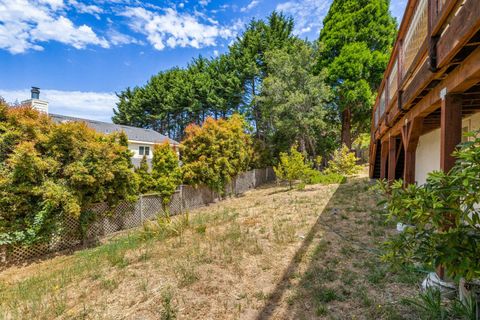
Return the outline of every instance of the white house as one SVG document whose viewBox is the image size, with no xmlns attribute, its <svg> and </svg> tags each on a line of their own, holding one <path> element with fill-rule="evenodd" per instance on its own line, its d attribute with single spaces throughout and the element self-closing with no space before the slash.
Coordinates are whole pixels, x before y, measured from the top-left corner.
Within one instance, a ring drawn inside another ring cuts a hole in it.
<svg viewBox="0 0 480 320">
<path fill-rule="evenodd" d="M 145 155 L 150 165 L 153 154 L 153 148 L 155 144 L 160 144 L 166 141 L 178 152 L 179 143 L 176 141 L 151 129 L 147 129 L 141 128 L 98 121 L 49 113 L 48 106 L 48 102 L 44 100 L 40 100 L 40 90 L 36 87 L 32 87 L 31 94 L 31 99 L 22 102 L 22 104 L 29 105 L 38 110 L 47 113 L 55 123 L 63 123 L 72 121 L 79 122 L 84 122 L 90 127 L 96 131 L 105 134 L 110 134 L 116 132 L 125 132 L 128 138 L 129 146 L 129 150 L 133 152 L 132 163 L 137 167 L 140 163 L 143 157 Z"/>
</svg>

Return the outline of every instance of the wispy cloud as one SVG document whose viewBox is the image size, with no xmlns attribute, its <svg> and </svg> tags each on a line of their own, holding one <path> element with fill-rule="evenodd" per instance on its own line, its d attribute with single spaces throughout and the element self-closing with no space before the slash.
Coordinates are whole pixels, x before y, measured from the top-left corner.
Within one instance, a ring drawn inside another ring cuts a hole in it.
<svg viewBox="0 0 480 320">
<path fill-rule="evenodd" d="M 257 6 L 260 2 L 259 0 L 253 0 L 246 6 L 241 8 L 240 11 L 242 12 L 246 12 L 252 9 Z"/>
<path fill-rule="evenodd" d="M 305 34 L 313 31 L 317 33 L 322 26 L 322 22 L 328 11 L 331 4 L 331 0 L 305 0 L 301 1 L 289 1 L 281 3 L 276 6 L 276 11 L 281 11 L 292 16 L 295 20 L 295 33 L 299 35 Z"/>
<path fill-rule="evenodd" d="M 52 113 L 83 118 L 95 120 L 111 122 L 112 111 L 115 106 L 118 99 L 114 93 L 104 92 L 60 91 L 62 90 L 41 90 L 41 99 L 49 102 L 49 111 Z M 0 96 L 4 97 L 7 102 L 20 102 L 30 97 L 30 89 L 24 89 L 22 90 L 0 90 Z"/>
<path fill-rule="evenodd" d="M 220 26 L 212 20 L 208 19 L 202 21 L 201 15 L 193 15 L 186 13 L 180 13 L 172 8 L 166 8 L 163 12 L 151 11 L 141 7 L 129 7 L 119 14 L 128 18 L 130 26 L 134 31 L 145 35 L 149 43 L 157 50 L 162 50 L 166 47 L 174 48 L 179 47 L 190 47 L 199 48 L 215 45 L 218 38 L 228 39 L 234 36 L 234 31 L 227 27 Z"/>
<path fill-rule="evenodd" d="M 63 0 L 0 0 L 0 49 L 4 49 L 14 54 L 22 53 L 30 49 L 37 50 L 43 50 L 42 42 L 55 41 L 60 42 L 78 49 L 82 49 L 89 45 L 96 45 L 106 48 L 110 47 L 108 41 L 96 34 L 91 27 L 85 24 L 77 26 L 68 18 L 61 14 L 66 6 Z"/>
</svg>

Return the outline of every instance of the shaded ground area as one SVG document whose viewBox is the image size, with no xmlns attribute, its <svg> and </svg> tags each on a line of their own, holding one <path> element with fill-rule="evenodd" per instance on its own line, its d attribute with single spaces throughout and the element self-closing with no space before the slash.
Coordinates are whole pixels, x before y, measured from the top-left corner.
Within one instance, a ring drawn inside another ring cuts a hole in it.
<svg viewBox="0 0 480 320">
<path fill-rule="evenodd" d="M 416 318 L 402 302 L 402 298 L 416 294 L 419 275 L 410 273 L 391 273 L 379 260 L 379 245 L 392 227 L 385 225 L 375 206 L 376 201 L 366 178 L 356 178 L 341 186 L 309 186 L 303 191 L 293 190 L 272 186 L 248 192 L 244 197 L 231 199 L 191 212 L 188 217 L 179 217 L 165 229 L 152 228 L 150 232 L 139 230 L 118 236 L 102 246 L 20 268 L 12 268 L 0 273 L 0 318 L 27 319 L 169 319 L 173 314 L 179 319 L 408 319 Z"/>
</svg>

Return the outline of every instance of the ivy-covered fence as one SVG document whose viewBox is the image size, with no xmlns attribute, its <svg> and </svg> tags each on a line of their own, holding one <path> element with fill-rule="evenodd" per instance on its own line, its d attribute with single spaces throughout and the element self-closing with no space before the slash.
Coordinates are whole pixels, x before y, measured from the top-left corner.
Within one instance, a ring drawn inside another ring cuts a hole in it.
<svg viewBox="0 0 480 320">
<path fill-rule="evenodd" d="M 46 255 L 61 251 L 74 249 L 95 244 L 104 237 L 119 231 L 141 226 L 147 220 L 152 219 L 165 212 L 162 203 L 162 197 L 158 194 L 140 195 L 137 202 L 121 202 L 111 211 L 105 203 L 94 204 L 90 209 L 95 214 L 96 220 L 90 224 L 87 230 L 83 230 L 78 220 L 72 217 L 65 218 L 59 231 L 51 237 L 49 242 L 27 246 L 0 246 L 0 268 L 5 266 L 19 263 Z M 190 210 L 201 207 L 220 199 L 219 194 L 204 186 L 195 187 L 182 184 L 173 195 L 169 205 L 169 215 L 177 215 Z M 238 195 L 264 184 L 275 180 L 275 175 L 272 168 L 256 169 L 241 174 L 231 181 L 226 190 L 226 195 Z"/>
</svg>

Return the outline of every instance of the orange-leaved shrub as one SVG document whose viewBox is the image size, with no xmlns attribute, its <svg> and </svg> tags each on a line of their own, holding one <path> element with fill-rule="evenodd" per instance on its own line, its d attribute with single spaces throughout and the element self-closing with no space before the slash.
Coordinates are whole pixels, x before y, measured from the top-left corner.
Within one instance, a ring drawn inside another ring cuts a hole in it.
<svg viewBox="0 0 480 320">
<path fill-rule="evenodd" d="M 54 123 L 47 115 L 25 106 L 12 107 L 2 104 L 0 108 L 0 244 L 30 244 L 48 241 L 53 235 L 63 229 L 65 218 L 69 217 L 78 219 L 81 227 L 78 232 L 84 231 L 86 226 L 95 218 L 88 208 L 92 203 L 105 202 L 112 207 L 122 200 L 133 201 L 136 197 L 138 185 L 137 178 L 132 169 L 131 155 L 126 145 L 127 138 L 124 133 L 108 135 L 99 134 L 82 122 Z"/>
<path fill-rule="evenodd" d="M 235 176 L 249 168 L 250 161 L 252 157 L 252 144 L 250 135 L 247 132 L 248 126 L 244 118 L 237 114 L 235 114 L 229 118 L 216 120 L 208 117 L 202 126 L 194 125 L 188 126 L 185 131 L 185 138 L 182 142 L 182 157 L 183 165 L 182 169 L 185 183 L 194 185 L 204 184 L 223 195 L 226 186 Z"/>
</svg>

